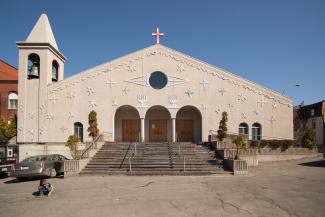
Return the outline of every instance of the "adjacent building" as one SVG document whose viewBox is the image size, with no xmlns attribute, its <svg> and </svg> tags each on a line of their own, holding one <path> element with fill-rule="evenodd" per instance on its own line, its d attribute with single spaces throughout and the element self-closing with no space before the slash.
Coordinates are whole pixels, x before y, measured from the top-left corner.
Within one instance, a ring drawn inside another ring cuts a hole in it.
<svg viewBox="0 0 325 217">
<path fill-rule="evenodd" d="M 18 100 L 18 70 L 14 67 L 2 60 L 0 60 L 0 117 L 4 117 L 7 122 L 11 120 L 9 119 L 17 114 Z"/>
</svg>

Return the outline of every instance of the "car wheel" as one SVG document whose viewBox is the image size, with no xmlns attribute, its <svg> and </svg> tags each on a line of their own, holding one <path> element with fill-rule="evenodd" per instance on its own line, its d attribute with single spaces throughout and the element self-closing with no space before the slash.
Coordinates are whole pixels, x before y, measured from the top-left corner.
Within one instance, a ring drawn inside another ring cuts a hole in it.
<svg viewBox="0 0 325 217">
<path fill-rule="evenodd" d="M 56 170 L 54 169 L 56 168 L 53 168 L 50 170 L 50 174 L 49 174 L 51 178 L 56 176 L 57 174 Z"/>
</svg>

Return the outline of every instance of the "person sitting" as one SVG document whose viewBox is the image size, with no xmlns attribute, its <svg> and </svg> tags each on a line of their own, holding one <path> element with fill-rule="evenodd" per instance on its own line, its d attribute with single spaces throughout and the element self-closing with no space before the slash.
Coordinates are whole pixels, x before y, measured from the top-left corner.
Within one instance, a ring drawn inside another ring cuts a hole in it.
<svg viewBox="0 0 325 217">
<path fill-rule="evenodd" d="M 38 190 L 39 196 L 47 195 L 48 197 L 51 196 L 52 193 L 54 189 L 54 186 L 49 183 L 46 179 L 42 179 L 41 178 L 40 183 L 38 187 Z"/>
</svg>

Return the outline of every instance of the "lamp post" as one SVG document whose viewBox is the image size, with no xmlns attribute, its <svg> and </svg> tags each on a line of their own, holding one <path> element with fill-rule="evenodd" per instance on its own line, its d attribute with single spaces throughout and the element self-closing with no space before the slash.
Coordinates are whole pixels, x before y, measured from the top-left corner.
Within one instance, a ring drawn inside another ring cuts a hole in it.
<svg viewBox="0 0 325 217">
<path fill-rule="evenodd" d="M 290 84 L 292 85 L 288 85 L 282 92 L 282 95 L 284 95 L 287 89 L 291 88 L 292 87 L 298 87 L 296 88 L 303 86 L 300 84 Z"/>
</svg>

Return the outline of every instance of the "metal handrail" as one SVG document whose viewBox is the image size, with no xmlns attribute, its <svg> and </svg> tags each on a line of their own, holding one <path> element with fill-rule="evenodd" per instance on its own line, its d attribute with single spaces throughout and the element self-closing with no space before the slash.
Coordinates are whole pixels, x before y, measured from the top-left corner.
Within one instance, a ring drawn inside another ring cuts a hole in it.
<svg viewBox="0 0 325 217">
<path fill-rule="evenodd" d="M 79 158 L 80 159 L 82 159 L 84 157 L 85 153 L 86 153 L 92 148 L 96 148 L 97 146 L 97 141 L 100 140 L 98 139 L 102 137 L 102 134 L 99 135 L 85 148 L 82 152 Z"/>
<path fill-rule="evenodd" d="M 138 134 L 138 137 L 135 142 L 131 142 L 129 145 L 127 150 L 122 161 L 120 165 L 120 169 L 124 163 L 126 157 L 132 145 L 133 145 L 134 149 L 133 147 L 133 152 L 131 156 L 131 157 L 128 158 L 130 170 L 132 166 L 131 159 L 132 157 L 137 154 L 137 140 L 138 142 L 140 137 Z"/>
</svg>

